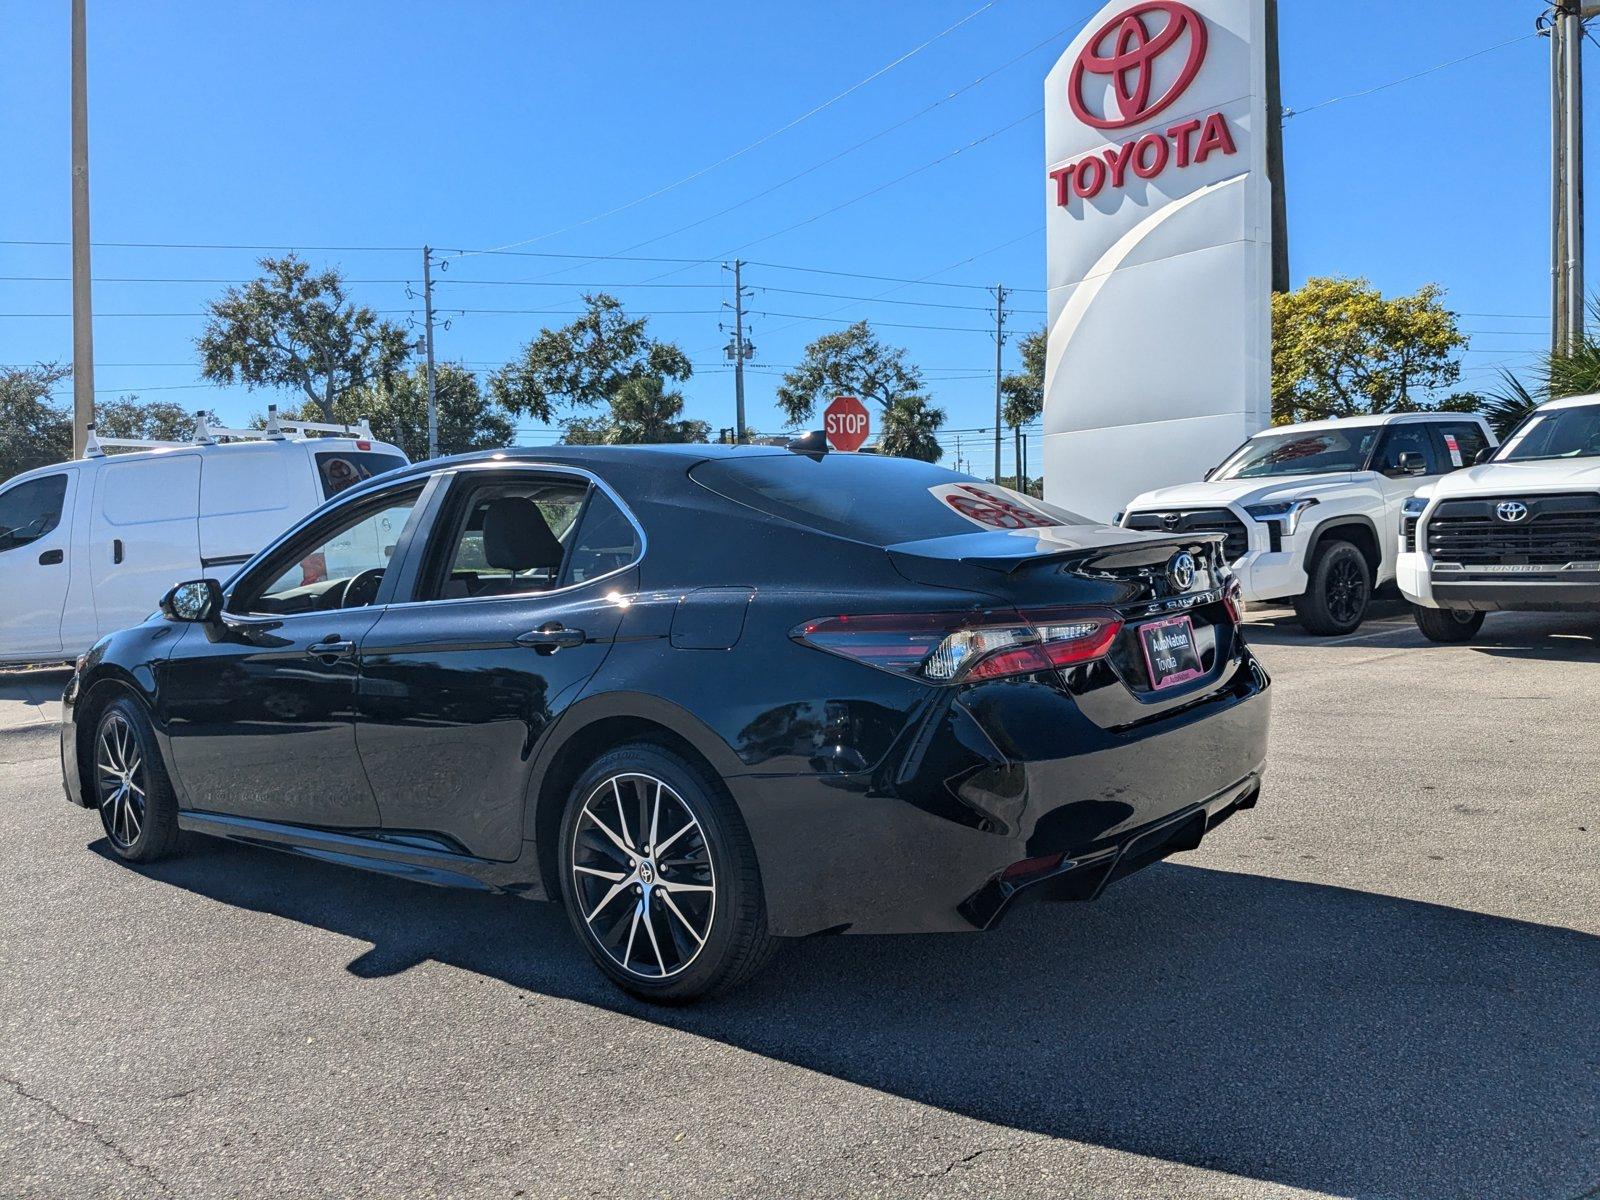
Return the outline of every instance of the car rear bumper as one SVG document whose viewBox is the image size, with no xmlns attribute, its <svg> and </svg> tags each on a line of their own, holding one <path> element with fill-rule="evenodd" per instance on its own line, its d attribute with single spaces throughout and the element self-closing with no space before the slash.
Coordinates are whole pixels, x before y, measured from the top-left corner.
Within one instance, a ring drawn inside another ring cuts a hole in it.
<svg viewBox="0 0 1600 1200">
<path fill-rule="evenodd" d="M 1231 812 L 1254 805 L 1261 785 L 1269 717 L 1269 680 L 1247 654 L 1236 662 L 1228 688 L 1182 709 L 1119 731 L 1091 723 L 1066 691 L 1018 682 L 999 685 L 1008 720 L 1030 728 L 1013 741 L 991 712 L 981 724 L 960 703 L 914 738 L 903 756 L 877 771 L 831 776 L 743 776 L 728 780 L 753 835 L 774 934 L 933 932 L 987 928 L 1026 893 L 1092 900 L 1113 880 L 1178 850 L 1189 848 Z"/>
<path fill-rule="evenodd" d="M 1469 612 L 1518 611 L 1600 611 L 1600 570 L 1529 567 L 1499 571 L 1433 564 L 1430 556 L 1418 552 L 1402 554 L 1397 561 L 1398 584 L 1406 599 L 1427 607 Z"/>
</svg>

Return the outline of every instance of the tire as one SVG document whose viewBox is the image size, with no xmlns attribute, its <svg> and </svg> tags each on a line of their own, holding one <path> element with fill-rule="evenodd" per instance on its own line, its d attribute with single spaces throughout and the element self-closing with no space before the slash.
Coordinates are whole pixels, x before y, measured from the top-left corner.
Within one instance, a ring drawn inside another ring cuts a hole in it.
<svg viewBox="0 0 1600 1200">
<path fill-rule="evenodd" d="M 145 863 L 170 855 L 178 849 L 180 837 L 177 818 L 177 803 L 146 713 L 138 701 L 126 696 L 113 700 L 99 715 L 90 749 L 88 777 L 84 784 L 94 797 L 112 851 L 125 861 Z"/>
<path fill-rule="evenodd" d="M 607 751 L 582 774 L 568 799 L 559 838 L 561 892 L 575 933 L 601 970 L 622 989 L 651 1003 L 674 1004 L 733 989 L 749 980 L 769 961 L 777 942 L 769 935 L 763 889 L 753 846 L 740 814 L 722 783 L 706 769 L 663 747 L 642 741 Z"/>
<path fill-rule="evenodd" d="M 1485 613 L 1430 608 L 1413 604 L 1413 613 L 1418 628 L 1429 641 L 1442 644 L 1457 644 L 1470 642 L 1480 631 L 1485 619 Z"/>
<path fill-rule="evenodd" d="M 1372 597 L 1372 571 L 1360 549 L 1350 542 L 1335 539 L 1320 547 L 1310 570 L 1307 591 L 1295 601 L 1295 609 L 1301 625 L 1307 632 L 1317 636 L 1336 636 L 1353 632 L 1363 621 Z"/>
</svg>

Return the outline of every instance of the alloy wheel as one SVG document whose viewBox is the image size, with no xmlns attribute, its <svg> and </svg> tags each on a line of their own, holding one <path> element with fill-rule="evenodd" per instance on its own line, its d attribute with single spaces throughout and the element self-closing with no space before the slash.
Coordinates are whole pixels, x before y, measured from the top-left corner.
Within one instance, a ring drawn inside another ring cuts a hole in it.
<svg viewBox="0 0 1600 1200">
<path fill-rule="evenodd" d="M 1339 624 L 1352 624 L 1358 621 L 1365 608 L 1367 597 L 1367 584 L 1360 566 L 1354 558 L 1344 557 L 1332 564 L 1327 585 L 1328 611 Z"/>
<path fill-rule="evenodd" d="M 669 785 L 652 775 L 619 772 L 601 782 L 584 801 L 573 834 L 570 865 L 574 894 L 583 920 L 595 941 L 618 967 L 642 979 L 668 979 L 688 968 L 707 942 L 716 913 L 716 880 L 705 832 L 689 805 Z"/>
<path fill-rule="evenodd" d="M 136 736 L 129 721 L 120 712 L 113 712 L 102 722 L 97 739 L 95 758 L 97 793 L 102 820 L 108 835 L 119 849 L 128 849 L 138 840 L 146 815 L 146 783 L 145 765 Z"/>
</svg>

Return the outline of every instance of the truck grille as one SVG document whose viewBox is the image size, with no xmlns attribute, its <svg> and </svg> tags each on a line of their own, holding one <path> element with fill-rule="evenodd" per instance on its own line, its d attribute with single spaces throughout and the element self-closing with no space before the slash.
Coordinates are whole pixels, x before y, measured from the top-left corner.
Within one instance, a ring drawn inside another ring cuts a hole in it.
<svg viewBox="0 0 1600 1200">
<path fill-rule="evenodd" d="M 1427 547 L 1436 560 L 1465 565 L 1515 564 L 1562 566 L 1574 561 L 1600 561 L 1600 495 L 1523 496 L 1443 501 L 1427 524 Z M 1496 515 L 1502 503 L 1518 503 L 1527 507 L 1527 517 L 1511 523 Z"/>
<path fill-rule="evenodd" d="M 1228 509 L 1202 509 L 1178 511 L 1150 511 L 1129 513 L 1124 522 L 1125 527 L 1147 531 L 1177 533 L 1200 532 L 1220 532 L 1225 534 L 1224 550 L 1228 563 L 1234 563 L 1248 552 L 1248 531 L 1243 521 Z"/>
<path fill-rule="evenodd" d="M 1415 516 L 1404 516 L 1402 523 L 1402 552 L 1415 552 L 1417 545 L 1416 535 L 1419 518 Z"/>
</svg>

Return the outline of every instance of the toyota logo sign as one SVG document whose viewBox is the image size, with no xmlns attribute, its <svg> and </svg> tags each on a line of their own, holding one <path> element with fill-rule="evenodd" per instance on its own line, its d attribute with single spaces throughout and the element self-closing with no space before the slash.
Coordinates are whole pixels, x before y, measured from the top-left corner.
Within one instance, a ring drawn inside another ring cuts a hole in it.
<svg viewBox="0 0 1600 1200">
<path fill-rule="evenodd" d="M 1175 0 L 1143 0 L 1112 19 L 1091 36 L 1072 67 L 1068 81 L 1068 100 L 1073 113 L 1083 123 L 1099 129 L 1116 129 L 1147 120 L 1172 105 L 1195 78 L 1204 60 L 1207 42 L 1206 24 L 1196 11 Z M 1186 55 L 1174 81 L 1158 95 L 1154 94 L 1156 63 L 1172 51 Z M 1110 79 L 1106 111 L 1096 112 L 1083 92 L 1087 74 Z M 1150 17 L 1159 21 L 1152 31 Z"/>
<path fill-rule="evenodd" d="M 1179 552 L 1170 559 L 1167 568 L 1168 579 L 1174 590 L 1181 592 L 1187 591 L 1196 581 L 1197 567 L 1194 557 L 1189 552 Z"/>
<path fill-rule="evenodd" d="M 1497 516 L 1501 521 L 1509 523 L 1517 523 L 1526 519 L 1529 514 L 1529 508 L 1524 503 L 1513 501 L 1506 501 L 1498 504 L 1495 510 Z"/>
</svg>

